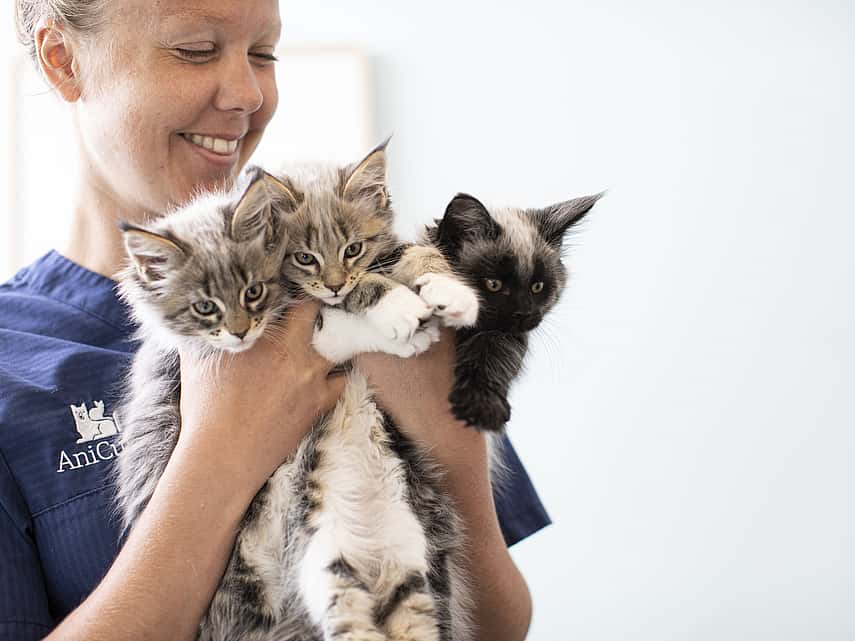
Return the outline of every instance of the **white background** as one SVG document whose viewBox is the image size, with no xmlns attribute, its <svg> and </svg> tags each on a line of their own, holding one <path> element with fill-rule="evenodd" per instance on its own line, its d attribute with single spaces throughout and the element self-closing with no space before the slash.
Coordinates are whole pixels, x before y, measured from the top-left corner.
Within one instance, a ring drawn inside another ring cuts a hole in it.
<svg viewBox="0 0 855 641">
<path fill-rule="evenodd" d="M 563 304 L 536 338 L 527 374 L 515 390 L 511 435 L 556 524 L 513 549 L 535 596 L 532 640 L 847 640 L 855 638 L 855 514 L 853 510 L 855 266 L 855 167 L 855 10 L 850 2 L 545 2 L 447 1 L 424 3 L 289 0 L 283 6 L 286 44 L 358 48 L 368 54 L 374 87 L 374 132 L 391 134 L 391 189 L 406 229 L 438 215 L 455 192 L 463 189 L 492 202 L 534 206 L 609 188 L 569 253 L 574 275 Z M 278 117 L 289 118 L 287 101 Z"/>
</svg>

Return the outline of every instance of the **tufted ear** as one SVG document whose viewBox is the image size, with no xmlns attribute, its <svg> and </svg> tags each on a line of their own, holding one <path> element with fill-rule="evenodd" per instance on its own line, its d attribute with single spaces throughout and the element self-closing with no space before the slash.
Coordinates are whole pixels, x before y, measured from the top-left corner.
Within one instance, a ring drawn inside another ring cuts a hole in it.
<svg viewBox="0 0 855 641">
<path fill-rule="evenodd" d="M 480 201 L 471 195 L 459 193 L 448 204 L 443 217 L 439 222 L 437 230 L 437 241 L 440 247 L 452 256 L 456 256 L 465 241 L 481 238 L 491 240 L 497 238 L 501 230 L 499 225 Z"/>
<path fill-rule="evenodd" d="M 365 158 L 346 173 L 342 190 L 342 197 L 347 200 L 362 200 L 370 202 L 378 209 L 386 209 L 389 199 L 386 184 L 386 147 L 391 139 L 387 139 L 370 152 Z"/>
<path fill-rule="evenodd" d="M 293 211 L 302 201 L 302 195 L 290 185 L 287 179 L 280 179 L 256 166 L 247 170 L 250 182 L 237 204 L 231 219 L 230 234 L 234 241 L 244 241 L 263 235 L 267 242 L 271 241 L 279 231 L 278 214 Z"/>
<path fill-rule="evenodd" d="M 530 210 L 530 214 L 534 220 L 542 237 L 550 244 L 559 249 L 562 244 L 565 233 L 573 226 L 583 219 L 605 192 L 601 192 L 593 195 L 580 197 L 552 205 L 540 210 Z"/>
<path fill-rule="evenodd" d="M 178 240 L 170 235 L 164 235 L 126 223 L 121 223 L 125 248 L 137 272 L 142 280 L 147 283 L 153 283 L 163 279 L 169 271 L 181 265 L 189 253 Z"/>
</svg>

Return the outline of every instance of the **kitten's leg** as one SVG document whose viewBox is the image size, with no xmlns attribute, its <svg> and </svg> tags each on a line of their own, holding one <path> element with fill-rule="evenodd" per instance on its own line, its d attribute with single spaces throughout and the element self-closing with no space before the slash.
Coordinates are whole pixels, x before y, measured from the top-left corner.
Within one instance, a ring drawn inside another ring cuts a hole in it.
<svg viewBox="0 0 855 641">
<path fill-rule="evenodd" d="M 391 641 L 439 641 L 440 637 L 437 616 L 437 610 L 425 576 L 419 572 L 411 572 L 395 590 L 389 599 L 375 612 L 375 618 L 385 629 Z"/>
<path fill-rule="evenodd" d="M 300 577 L 303 593 L 307 598 L 307 605 L 314 619 L 322 628 L 325 641 L 386 641 L 387 637 L 376 625 L 374 615 L 377 604 L 374 597 L 353 566 L 335 552 L 329 533 L 321 531 L 315 534 L 307 549 L 301 568 Z"/>
<path fill-rule="evenodd" d="M 474 333 L 462 331 L 458 337 L 454 387 L 449 397 L 455 417 L 471 426 L 490 431 L 500 431 L 510 418 L 510 407 L 507 397 L 511 382 L 521 370 L 527 344 L 526 335 L 487 331 Z"/>
<path fill-rule="evenodd" d="M 435 315 L 442 319 L 445 326 L 458 327 L 469 327 L 476 324 L 479 306 L 478 294 L 454 272 L 446 259 L 438 249 L 431 246 L 414 245 L 406 248 L 393 271 L 393 278 L 415 289 L 426 303 L 432 307 Z"/>
<path fill-rule="evenodd" d="M 320 321 L 314 333 L 312 343 L 316 350 L 329 361 L 336 363 L 342 363 L 351 359 L 357 354 L 367 352 L 381 352 L 393 354 L 402 357 L 408 357 L 419 354 L 427 350 L 431 344 L 439 340 L 439 329 L 435 322 L 429 321 L 417 329 L 409 341 L 403 342 L 389 339 L 371 322 L 361 315 L 353 314 L 340 309 L 328 308 L 322 310 Z"/>
<path fill-rule="evenodd" d="M 412 288 L 416 286 L 416 280 L 423 275 L 429 273 L 449 275 L 453 275 L 453 270 L 444 255 L 435 247 L 428 245 L 411 245 L 404 250 L 394 267 L 391 278 Z"/>
<path fill-rule="evenodd" d="M 422 323 L 431 316 L 432 310 L 417 294 L 407 287 L 385 276 L 378 274 L 370 273 L 364 275 L 343 302 L 344 310 L 355 313 L 364 313 L 366 319 L 374 325 L 385 337 L 394 341 L 409 342 Z"/>
</svg>

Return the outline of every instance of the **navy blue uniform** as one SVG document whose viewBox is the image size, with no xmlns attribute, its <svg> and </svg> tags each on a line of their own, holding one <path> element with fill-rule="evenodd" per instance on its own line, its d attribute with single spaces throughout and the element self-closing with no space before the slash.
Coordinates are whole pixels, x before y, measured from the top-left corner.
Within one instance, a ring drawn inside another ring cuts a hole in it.
<svg viewBox="0 0 855 641">
<path fill-rule="evenodd" d="M 134 328 L 114 291 L 115 283 L 51 251 L 0 287 L 0 640 L 41 639 L 88 595 L 104 575 L 119 550 L 118 528 L 110 509 L 109 471 L 114 459 L 121 454 L 116 435 L 122 427 L 112 415 L 124 371 L 130 363 L 136 345 L 130 338 Z M 550 521 L 510 443 L 505 447 L 510 479 L 504 491 L 495 498 L 504 537 L 509 546 L 547 525 Z"/>
</svg>

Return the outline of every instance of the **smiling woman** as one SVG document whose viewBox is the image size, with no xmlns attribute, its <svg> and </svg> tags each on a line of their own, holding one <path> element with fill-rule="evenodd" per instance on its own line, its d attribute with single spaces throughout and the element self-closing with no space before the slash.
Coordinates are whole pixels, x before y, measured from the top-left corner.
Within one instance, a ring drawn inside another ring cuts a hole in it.
<svg viewBox="0 0 855 641">
<path fill-rule="evenodd" d="M 136 347 L 127 311 L 115 296 L 113 277 L 125 261 L 118 221 L 133 225 L 182 205 L 201 190 L 232 185 L 258 144 L 279 101 L 273 65 L 281 27 L 277 0 L 111 0 L 15 0 L 19 32 L 44 80 L 72 114 L 78 148 L 59 151 L 80 158 L 76 195 L 70 195 L 73 233 L 63 253 L 50 252 L 0 286 L 0 581 L 0 639 L 64 638 L 69 639 L 193 639 L 219 582 L 242 519 L 253 497 L 282 462 L 292 455 L 318 415 L 334 407 L 344 384 L 310 346 L 318 305 L 297 305 L 286 324 L 210 373 L 189 353 L 180 353 L 180 437 L 149 503 L 125 541 L 121 543 L 111 511 L 110 468 L 123 453 L 116 440 L 123 426 L 114 412 L 117 386 Z M 511 448 L 507 452 L 511 485 L 505 498 L 492 499 L 484 438 L 453 420 L 446 401 L 452 380 L 453 344 L 445 340 L 442 348 L 402 365 L 392 358 L 365 364 L 379 397 L 400 420 L 401 428 L 436 455 L 473 543 L 469 569 L 480 588 L 476 615 L 485 639 L 522 638 L 528 625 L 530 602 L 526 587 L 506 548 L 549 522 Z M 343 249 L 344 260 L 357 260 L 365 248 L 357 242 Z M 264 300 L 264 288 L 246 288 L 244 303 Z M 218 311 L 204 304 L 193 311 L 204 318 Z"/>
</svg>

